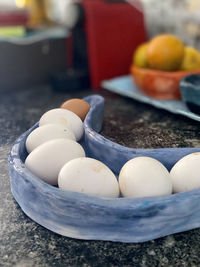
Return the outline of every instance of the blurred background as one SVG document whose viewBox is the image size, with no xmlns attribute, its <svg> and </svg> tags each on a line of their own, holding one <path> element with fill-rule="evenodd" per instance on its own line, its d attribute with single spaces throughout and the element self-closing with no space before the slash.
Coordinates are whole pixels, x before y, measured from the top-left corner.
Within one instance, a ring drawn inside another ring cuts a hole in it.
<svg viewBox="0 0 200 267">
<path fill-rule="evenodd" d="M 86 0 L 80 1 L 72 0 L 0 0 L 0 91 L 26 89 L 31 86 L 48 82 L 52 85 L 53 89 L 62 91 L 73 90 L 90 87 L 96 90 L 100 89 L 102 80 L 128 74 L 133 52 L 139 44 L 161 33 L 169 32 L 176 35 L 186 44 L 200 49 L 200 0 L 168 0 L 164 1 L 154 0 L 117 0 Z"/>
<path fill-rule="evenodd" d="M 164 1 L 152 0 L 142 0 L 145 10 L 144 8 L 148 36 L 151 37 L 164 32 L 169 32 L 174 34 L 178 36 L 185 44 L 189 45 L 194 46 L 200 50 L 200 19 L 199 15 L 200 9 L 200 0 L 168 0 Z"/>
</svg>

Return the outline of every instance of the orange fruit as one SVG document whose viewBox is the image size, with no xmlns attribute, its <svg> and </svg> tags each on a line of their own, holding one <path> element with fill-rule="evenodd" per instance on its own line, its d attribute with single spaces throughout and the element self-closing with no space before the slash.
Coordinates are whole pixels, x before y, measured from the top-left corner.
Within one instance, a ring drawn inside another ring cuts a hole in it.
<svg viewBox="0 0 200 267">
<path fill-rule="evenodd" d="M 146 43 L 142 43 L 144 44 L 139 45 L 135 51 L 133 57 L 133 61 L 135 65 L 142 68 L 146 68 L 148 66 L 147 61 L 147 48 L 148 44 Z"/>
<path fill-rule="evenodd" d="M 184 53 L 184 46 L 181 40 L 175 36 L 170 34 L 164 34 L 154 37 L 149 43 L 147 49 L 147 61 L 150 68 L 161 70 L 168 71 L 178 70 L 180 66 L 183 59 Z"/>
<path fill-rule="evenodd" d="M 187 71 L 196 69 L 200 68 L 200 54 L 198 50 L 192 47 L 186 46 L 184 49 L 184 57 L 182 63 L 180 67 L 181 70 L 185 70 Z"/>
</svg>

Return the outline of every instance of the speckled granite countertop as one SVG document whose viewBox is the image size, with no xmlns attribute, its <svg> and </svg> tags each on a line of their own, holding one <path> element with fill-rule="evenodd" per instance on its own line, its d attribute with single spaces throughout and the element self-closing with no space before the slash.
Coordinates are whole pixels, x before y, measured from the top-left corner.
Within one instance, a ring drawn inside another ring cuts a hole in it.
<svg viewBox="0 0 200 267">
<path fill-rule="evenodd" d="M 25 215 L 13 198 L 10 190 L 9 177 L 7 165 L 7 157 L 13 142 L 18 136 L 32 126 L 46 110 L 57 107 L 66 99 L 77 97 L 81 98 L 93 93 L 89 90 L 75 93 L 55 93 L 47 85 L 40 88 L 31 88 L 21 92 L 0 95 L 0 183 L 0 266 L 36 267 L 43 266 L 127 266 L 200 266 L 200 252 L 199 248 L 200 238 L 200 229 L 198 229 L 139 244 L 130 244 L 96 241 L 83 241 L 60 236 L 51 232 L 34 222 Z M 199 123 L 161 110 L 158 110 L 150 106 L 133 101 L 102 90 L 100 94 L 104 96 L 106 101 L 105 106 L 105 116 L 102 134 L 108 138 L 123 145 L 134 147 L 159 147 L 200 146 Z"/>
</svg>

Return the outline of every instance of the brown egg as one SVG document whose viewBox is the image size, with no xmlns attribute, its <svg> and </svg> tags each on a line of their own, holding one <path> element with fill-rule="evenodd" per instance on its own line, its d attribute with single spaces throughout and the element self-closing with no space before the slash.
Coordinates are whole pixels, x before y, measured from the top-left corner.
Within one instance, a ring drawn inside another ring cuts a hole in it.
<svg viewBox="0 0 200 267">
<path fill-rule="evenodd" d="M 82 99 L 74 98 L 75 99 L 71 99 L 64 102 L 60 107 L 61 108 L 69 110 L 73 112 L 80 117 L 83 122 L 85 118 L 90 109 L 90 105 L 86 101 Z"/>
</svg>

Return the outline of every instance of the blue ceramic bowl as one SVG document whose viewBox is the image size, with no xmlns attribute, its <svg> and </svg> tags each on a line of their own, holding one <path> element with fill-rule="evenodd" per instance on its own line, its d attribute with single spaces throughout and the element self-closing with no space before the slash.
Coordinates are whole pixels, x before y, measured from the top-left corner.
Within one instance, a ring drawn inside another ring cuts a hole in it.
<svg viewBox="0 0 200 267">
<path fill-rule="evenodd" d="M 182 100 L 185 102 L 189 109 L 195 113 L 196 113 L 200 114 L 200 74 L 192 74 L 194 75 L 189 75 L 184 77 L 180 82 L 180 88 Z"/>
<path fill-rule="evenodd" d="M 11 151 L 9 158 L 9 167 L 12 193 L 24 212 L 32 219 L 41 225 L 52 231 L 65 236 L 82 239 L 120 241 L 121 242 L 142 242 L 165 236 L 170 234 L 184 231 L 200 227 L 200 189 L 163 197 L 125 198 L 112 199 L 95 197 L 79 193 L 61 190 L 44 182 L 34 175 L 25 167 L 24 163 L 27 153 L 25 146 L 25 142 L 27 137 L 34 128 L 38 126 L 37 124 L 17 139 Z M 92 156 L 103 161 L 116 173 L 128 159 L 138 156 L 151 156 L 159 160 L 165 164 L 168 169 L 180 158 L 189 153 L 200 150 L 196 148 L 146 149 L 132 149 L 121 146 L 106 139 L 96 132 L 100 131 L 103 119 L 103 113 L 104 101 L 102 97 L 96 95 L 85 98 L 90 104 L 91 108 L 84 123 L 85 127 L 85 138 L 82 142 L 88 156 Z"/>
</svg>

